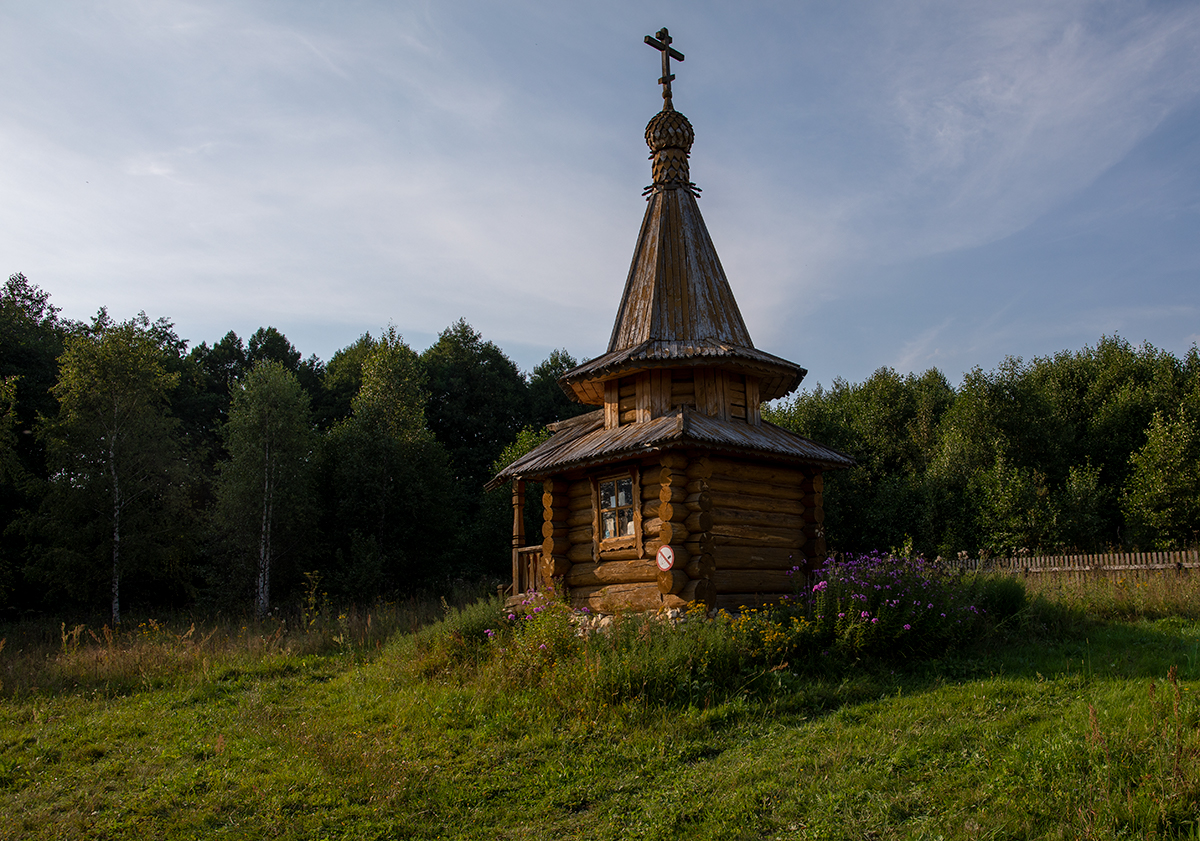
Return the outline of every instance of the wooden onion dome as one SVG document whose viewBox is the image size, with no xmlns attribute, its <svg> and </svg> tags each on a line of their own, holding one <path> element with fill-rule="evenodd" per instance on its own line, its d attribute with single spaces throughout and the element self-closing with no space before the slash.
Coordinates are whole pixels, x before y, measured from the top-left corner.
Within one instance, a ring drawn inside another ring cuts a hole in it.
<svg viewBox="0 0 1200 841">
<path fill-rule="evenodd" d="M 647 206 L 606 353 L 567 372 L 558 382 L 573 400 L 603 408 L 550 426 L 553 437 L 504 469 L 488 486 L 514 481 L 514 593 L 561 578 L 572 590 L 572 601 L 598 609 L 644 609 L 699 600 L 717 603 L 722 592 L 735 601 L 792 589 L 784 570 L 820 561 L 824 551 L 821 471 L 853 465 L 850 456 L 762 421 L 760 403 L 792 393 L 807 372 L 801 366 L 755 348 L 700 211 L 687 160 L 696 135 L 690 121 L 673 107 L 669 59 L 682 60 L 665 28 L 645 41 L 663 53 L 663 109 L 649 121 L 644 135 L 651 152 L 653 183 L 646 189 Z M 526 479 L 544 482 L 545 521 L 537 571 L 528 570 L 519 558 L 522 539 L 518 492 Z M 656 551 L 667 545 L 678 560 L 674 569 L 655 571 Z M 714 510 L 708 495 L 710 478 L 724 503 Z M 619 499 L 626 487 L 635 498 L 626 512 Z M 622 529 L 615 537 L 608 517 Z"/>
</svg>

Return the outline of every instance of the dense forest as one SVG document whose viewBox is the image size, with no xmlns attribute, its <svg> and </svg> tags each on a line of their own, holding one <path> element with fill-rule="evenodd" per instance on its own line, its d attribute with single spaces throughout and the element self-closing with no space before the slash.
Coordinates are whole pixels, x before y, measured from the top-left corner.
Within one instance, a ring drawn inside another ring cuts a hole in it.
<svg viewBox="0 0 1200 841">
<path fill-rule="evenodd" d="M 1184 548 L 1196 544 L 1200 527 L 1200 357 L 1194 344 L 1183 360 L 1146 344 L 1137 349 L 1118 337 L 1102 337 L 1096 346 L 1028 361 L 1010 357 L 994 371 L 971 370 L 956 390 L 936 368 L 915 376 L 881 368 L 860 385 L 835 380 L 831 388 L 806 391 L 763 412 L 765 419 L 854 455 L 857 467 L 825 476 L 826 527 L 831 547 L 843 550 L 895 549 L 921 552 L 929 558 L 1111 550 Z"/>
<path fill-rule="evenodd" d="M 45 291 L 17 273 L 0 292 L 0 618 L 51 610 L 110 610 L 115 622 L 124 606 L 270 610 L 275 603 L 317 586 L 335 598 L 364 602 L 453 578 L 508 574 L 510 514 L 507 492 L 482 490 L 493 471 L 541 438 L 545 424 L 586 410 L 568 400 L 556 380 L 577 361 L 560 349 L 527 374 L 463 320 L 450 325 L 424 353 L 414 352 L 393 329 L 362 337 L 325 361 L 303 354 L 272 326 L 189 347 L 166 319 L 115 321 L 103 309 L 87 323 L 63 319 Z M 826 525 L 831 549 L 903 548 L 943 555 L 1118 547 L 1162 548 L 1195 543 L 1200 525 L 1200 359 L 1194 346 L 1185 359 L 1106 336 L 1095 347 L 1026 363 L 1012 358 L 993 372 L 971 371 L 956 390 L 937 369 L 915 377 L 881 369 L 859 386 L 838 380 L 767 408 L 768 420 L 853 454 L 859 466 L 826 477 Z"/>
<path fill-rule="evenodd" d="M 367 601 L 454 578 L 508 573 L 512 509 L 506 492 L 483 492 L 495 464 L 524 431 L 586 410 L 570 401 L 557 385 L 557 377 L 577 361 L 558 350 L 527 374 L 463 320 L 449 326 L 423 354 L 413 351 L 394 330 L 363 336 L 325 361 L 303 355 L 274 327 L 260 328 L 245 341 L 234 333 L 189 349 L 168 320 L 140 316 L 118 323 L 103 310 L 87 323 L 63 320 L 48 294 L 20 274 L 7 279 L 0 301 L 0 619 L 32 610 L 110 609 L 115 622 L 123 606 L 195 606 L 215 610 L 256 606 L 259 613 L 315 584 L 335 599 Z"/>
</svg>

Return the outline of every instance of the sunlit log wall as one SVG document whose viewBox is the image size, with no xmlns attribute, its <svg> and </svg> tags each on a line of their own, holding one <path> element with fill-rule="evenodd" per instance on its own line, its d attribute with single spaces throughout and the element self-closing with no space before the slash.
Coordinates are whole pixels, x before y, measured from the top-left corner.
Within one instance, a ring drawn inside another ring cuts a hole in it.
<svg viewBox="0 0 1200 841">
<path fill-rule="evenodd" d="M 599 521 L 594 480 L 622 468 L 614 465 L 546 482 L 543 497 L 543 555 L 540 569 L 543 585 L 553 580 L 569 590 L 572 605 L 600 612 L 637 611 L 686 606 L 694 602 L 729 608 L 774 601 L 797 586 L 796 567 L 802 574 L 823 558 L 824 550 L 821 474 L 813 469 L 747 462 L 701 454 L 671 452 L 637 463 L 640 491 L 640 541 L 633 547 L 604 550 L 596 538 Z M 674 550 L 674 569 L 658 570 L 654 557 L 663 544 Z"/>
</svg>

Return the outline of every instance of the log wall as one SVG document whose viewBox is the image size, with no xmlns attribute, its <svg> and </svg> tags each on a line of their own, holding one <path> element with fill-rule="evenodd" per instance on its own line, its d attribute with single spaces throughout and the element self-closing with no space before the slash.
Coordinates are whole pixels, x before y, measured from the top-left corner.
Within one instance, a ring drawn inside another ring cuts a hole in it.
<svg viewBox="0 0 1200 841">
<path fill-rule="evenodd" d="M 823 520 L 822 512 L 812 510 L 821 501 L 814 495 L 810 474 L 801 468 L 713 457 L 708 460 L 712 471 L 706 481 L 711 507 L 709 511 L 715 571 L 712 578 L 717 605 L 736 606 L 735 602 L 756 605 L 795 591 L 794 568 L 805 569 L 808 565 L 807 551 L 812 548 L 810 533 L 813 519 Z"/>
<path fill-rule="evenodd" d="M 679 369 L 657 368 L 605 383 L 605 428 L 646 422 L 669 413 L 682 406 L 690 406 L 713 417 L 761 426 L 759 382 L 757 377 L 715 368 L 699 367 Z"/>
<path fill-rule="evenodd" d="M 761 604 L 795 590 L 795 568 L 805 572 L 825 559 L 821 470 L 698 453 L 666 452 L 641 461 L 634 497 L 639 507 L 640 538 L 634 545 L 602 549 L 596 537 L 599 525 L 592 475 L 543 483 L 542 553 L 538 571 L 539 588 L 559 580 L 569 588 L 573 605 L 605 612 L 681 607 L 694 602 L 730 606 Z M 681 398 L 696 399 L 697 408 L 715 410 L 717 395 L 733 419 L 751 422 L 758 383 L 751 377 L 735 378 L 717 369 L 693 369 L 691 380 L 669 371 L 648 371 L 610 386 L 613 419 L 624 424 L 670 409 Z M 661 546 L 671 546 L 675 560 L 672 570 L 659 570 L 654 560 Z M 593 475 L 611 474 L 618 464 L 592 470 Z"/>
</svg>

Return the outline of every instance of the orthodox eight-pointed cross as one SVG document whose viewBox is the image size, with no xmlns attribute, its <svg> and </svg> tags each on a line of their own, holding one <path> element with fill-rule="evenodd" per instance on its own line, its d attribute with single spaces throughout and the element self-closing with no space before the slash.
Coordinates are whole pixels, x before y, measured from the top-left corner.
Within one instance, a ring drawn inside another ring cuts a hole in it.
<svg viewBox="0 0 1200 841">
<path fill-rule="evenodd" d="M 674 58 L 678 61 L 684 61 L 684 55 L 671 47 L 672 39 L 666 27 L 656 32 L 656 37 L 645 36 L 644 42 L 660 51 L 662 55 L 662 76 L 658 82 L 663 85 L 662 95 L 664 100 L 664 110 L 673 110 L 671 84 L 675 77 L 670 71 L 670 59 Z"/>
</svg>

